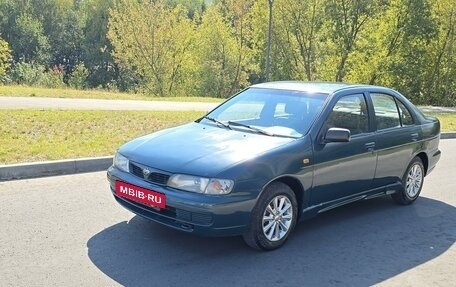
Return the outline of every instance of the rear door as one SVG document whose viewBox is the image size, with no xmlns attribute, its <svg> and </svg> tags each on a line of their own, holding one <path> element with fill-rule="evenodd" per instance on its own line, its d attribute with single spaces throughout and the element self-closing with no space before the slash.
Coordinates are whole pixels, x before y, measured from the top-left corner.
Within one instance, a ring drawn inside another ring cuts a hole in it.
<svg viewBox="0 0 456 287">
<path fill-rule="evenodd" d="M 399 182 L 414 153 L 419 148 L 420 144 L 419 139 L 422 138 L 420 125 L 416 125 L 411 113 L 397 96 L 384 92 L 371 92 L 370 96 L 374 110 L 375 119 L 374 122 L 376 129 L 376 148 L 378 156 L 378 162 L 374 180 L 373 187 L 378 187 Z"/>
</svg>

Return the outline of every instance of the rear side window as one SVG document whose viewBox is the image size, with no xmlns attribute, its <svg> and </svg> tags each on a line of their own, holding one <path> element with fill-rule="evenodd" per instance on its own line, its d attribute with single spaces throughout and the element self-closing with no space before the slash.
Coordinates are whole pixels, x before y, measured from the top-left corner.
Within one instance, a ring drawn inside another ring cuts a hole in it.
<svg viewBox="0 0 456 287">
<path fill-rule="evenodd" d="M 340 128 L 344 128 L 350 130 L 351 135 L 354 135 L 363 133 L 368 132 L 368 123 L 367 108 L 365 99 L 362 94 L 351 95 L 342 97 L 335 105 L 331 113 L 326 121 L 326 127 L 329 128 L 335 127 Z"/>
<path fill-rule="evenodd" d="M 404 104 L 398 100 L 396 100 L 399 110 L 400 114 L 400 117 L 402 125 L 403 126 L 413 125 L 414 123 L 413 118 L 411 115 L 410 111 L 406 108 Z"/>
<path fill-rule="evenodd" d="M 375 117 L 377 128 L 377 130 L 381 130 L 390 128 L 399 127 L 401 126 L 398 110 L 395 99 L 392 96 L 384 94 L 377 94 L 373 93 L 371 96 L 375 112 Z"/>
</svg>

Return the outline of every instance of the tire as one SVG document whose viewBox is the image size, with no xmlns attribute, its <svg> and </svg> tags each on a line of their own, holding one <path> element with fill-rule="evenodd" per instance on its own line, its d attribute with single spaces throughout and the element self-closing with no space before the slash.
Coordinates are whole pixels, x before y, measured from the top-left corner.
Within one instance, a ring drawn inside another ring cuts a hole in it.
<svg viewBox="0 0 456 287">
<path fill-rule="evenodd" d="M 286 241 L 296 224 L 297 220 L 297 203 L 295 195 L 289 186 L 279 182 L 275 182 L 267 186 L 257 203 L 252 212 L 248 231 L 243 236 L 244 241 L 252 248 L 260 250 L 273 250 L 282 246 Z"/>
<path fill-rule="evenodd" d="M 408 205 L 414 202 L 418 197 L 422 189 L 424 181 L 425 172 L 424 167 L 422 161 L 419 157 L 415 157 L 411 162 L 407 168 L 405 174 L 403 175 L 402 182 L 403 187 L 400 192 L 395 193 L 391 195 L 394 201 L 402 205 Z"/>
</svg>

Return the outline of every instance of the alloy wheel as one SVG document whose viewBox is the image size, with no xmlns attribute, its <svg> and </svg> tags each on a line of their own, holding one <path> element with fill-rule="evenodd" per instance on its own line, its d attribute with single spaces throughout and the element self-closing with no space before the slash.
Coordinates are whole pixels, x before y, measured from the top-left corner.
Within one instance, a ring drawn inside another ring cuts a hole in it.
<svg viewBox="0 0 456 287">
<path fill-rule="evenodd" d="M 276 241 L 280 240 L 286 236 L 290 229 L 292 223 L 293 217 L 293 207 L 291 202 L 288 196 L 280 195 L 275 197 L 270 201 L 265 210 L 263 215 L 262 226 L 263 232 L 266 238 L 271 241 Z"/>
<path fill-rule="evenodd" d="M 423 172 L 421 166 L 418 164 L 414 164 L 409 170 L 406 181 L 406 192 L 409 197 L 412 198 L 416 196 L 420 190 L 423 180 Z"/>
</svg>

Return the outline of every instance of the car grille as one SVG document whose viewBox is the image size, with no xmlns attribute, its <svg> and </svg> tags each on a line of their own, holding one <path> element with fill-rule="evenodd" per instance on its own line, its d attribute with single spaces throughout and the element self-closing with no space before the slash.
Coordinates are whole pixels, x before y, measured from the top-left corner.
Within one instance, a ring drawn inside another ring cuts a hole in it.
<svg viewBox="0 0 456 287">
<path fill-rule="evenodd" d="M 192 212 L 185 210 L 168 206 L 164 209 L 156 209 L 146 205 L 115 195 L 116 200 L 120 203 L 128 208 L 134 212 L 143 216 L 147 218 L 157 219 L 161 218 L 160 222 L 166 218 L 188 223 L 202 225 L 206 226 L 212 224 L 213 218 L 211 214 L 204 213 L 200 213 Z M 160 216 L 159 218 L 154 218 L 153 215 Z"/>
<path fill-rule="evenodd" d="M 198 213 L 186 211 L 186 210 L 179 209 L 175 209 L 176 218 L 182 220 L 183 220 L 194 223 L 206 225 L 210 224 L 212 221 L 212 216 L 209 214 Z"/>
<path fill-rule="evenodd" d="M 170 176 L 170 175 L 159 171 L 159 170 L 154 169 L 140 164 L 130 162 L 130 171 L 132 174 L 145 180 L 152 183 L 164 185 L 166 184 Z M 149 174 L 145 173 L 144 174 L 144 170 L 148 170 Z"/>
</svg>

